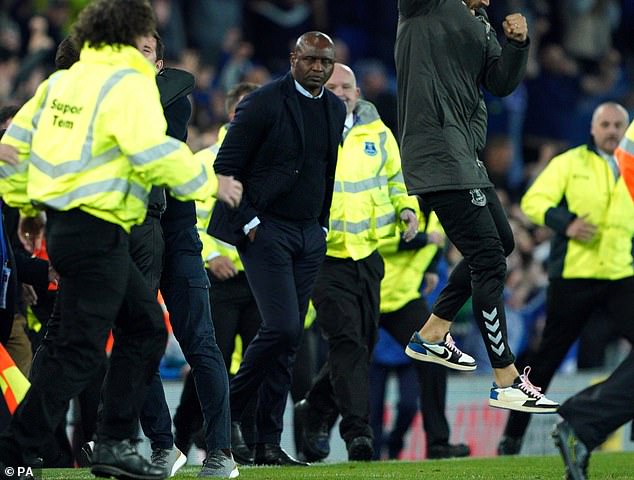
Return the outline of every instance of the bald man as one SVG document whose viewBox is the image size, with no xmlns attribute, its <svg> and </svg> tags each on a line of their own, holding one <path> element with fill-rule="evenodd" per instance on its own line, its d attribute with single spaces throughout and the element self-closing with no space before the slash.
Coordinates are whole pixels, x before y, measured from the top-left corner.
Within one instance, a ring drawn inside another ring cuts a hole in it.
<svg viewBox="0 0 634 480">
<path fill-rule="evenodd" d="M 302 452 L 308 460 L 320 460 L 329 454 L 327 431 L 320 423 L 331 424 L 341 414 L 340 433 L 346 444 L 349 461 L 370 460 L 373 454 L 373 433 L 369 423 L 369 362 L 377 337 L 379 318 L 380 286 L 384 273 L 384 263 L 378 251 L 379 241 L 393 236 L 398 229 L 406 242 L 410 242 L 418 230 L 417 199 L 406 194 L 397 142 L 392 133 L 381 120 L 374 105 L 361 99 L 354 72 L 347 66 L 338 63 L 326 86 L 345 103 L 347 112 L 343 142 L 340 146 L 335 181 L 335 192 L 331 209 L 326 258 L 316 281 L 313 300 L 317 313 L 317 322 L 328 341 L 328 358 L 303 402 L 298 405 L 297 417 L 300 422 Z"/>
<path fill-rule="evenodd" d="M 232 422 L 232 447 L 237 462 L 270 465 L 307 465 L 290 457 L 280 446 L 284 411 L 291 380 L 291 370 L 302 333 L 310 293 L 325 255 L 328 218 L 333 191 L 338 146 L 341 139 L 345 116 L 345 106 L 335 95 L 323 87 L 333 72 L 335 52 L 332 40 L 322 32 L 307 32 L 300 37 L 290 55 L 290 71 L 286 76 L 251 93 L 239 105 L 214 164 L 215 172 L 229 172 L 244 183 L 246 191 L 241 205 L 234 211 L 216 203 L 207 233 L 237 247 L 249 283 L 261 313 L 262 323 L 256 336 L 246 349 L 241 367 L 229 386 Z M 258 434 L 254 458 L 244 442 L 240 430 L 241 416 L 251 398 L 259 396 L 256 423 Z"/>
<path fill-rule="evenodd" d="M 536 224 L 549 226 L 553 231 L 548 268 L 549 280 L 546 311 L 547 317 L 540 346 L 521 363 L 532 365 L 531 375 L 536 383 L 546 389 L 568 350 L 577 339 L 593 314 L 599 310 L 615 332 L 634 342 L 634 304 L 631 300 L 631 293 L 634 289 L 634 273 L 632 252 L 634 233 L 634 207 L 614 157 L 614 153 L 625 133 L 629 121 L 627 111 L 619 104 L 610 102 L 599 105 L 593 115 L 590 131 L 591 140 L 588 144 L 573 148 L 553 158 L 522 198 L 521 209 Z M 498 454 L 517 454 L 530 419 L 529 413 L 512 412 L 508 419 L 504 435 L 498 447 Z"/>
</svg>

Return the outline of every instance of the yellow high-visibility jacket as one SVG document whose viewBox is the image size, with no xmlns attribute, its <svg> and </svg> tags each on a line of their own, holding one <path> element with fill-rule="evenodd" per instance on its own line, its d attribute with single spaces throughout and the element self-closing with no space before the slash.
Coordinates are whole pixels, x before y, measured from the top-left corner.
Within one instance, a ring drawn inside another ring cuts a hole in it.
<svg viewBox="0 0 634 480">
<path fill-rule="evenodd" d="M 381 283 L 380 298 L 380 313 L 388 313 L 397 311 L 413 300 L 421 297 L 420 288 L 424 274 L 438 251 L 438 246 L 432 242 L 417 250 L 399 250 L 401 237 L 398 233 L 387 239 L 381 240 L 379 247 L 379 252 L 384 260 L 385 274 Z M 419 231 L 428 233 L 435 232 L 445 234 L 436 215 L 432 211 L 426 223 L 424 218 L 419 218 Z"/>
<path fill-rule="evenodd" d="M 238 271 L 245 271 L 237 251 L 235 247 L 219 240 L 213 237 L 207 233 L 207 228 L 216 200 L 211 197 L 204 201 L 196 201 L 197 225 L 197 229 L 203 246 L 202 253 L 202 257 L 205 264 L 210 260 L 217 256 L 224 256 L 229 258 L 235 266 Z M 216 143 L 196 153 L 195 156 L 208 167 L 212 168 L 214 162 L 220 147 L 228 130 L 228 124 L 222 126 L 219 130 Z"/>
<path fill-rule="evenodd" d="M 369 102 L 359 100 L 355 112 L 355 122 L 339 147 L 332 205 L 330 210 L 329 229 L 327 240 L 327 256 L 357 260 L 367 257 L 376 249 L 379 240 L 394 235 L 401 211 L 407 207 L 418 213 L 418 204 L 415 198 L 408 196 L 402 176 L 400 155 L 397 143 L 392 133 L 381 120 L 375 107 Z"/>
<path fill-rule="evenodd" d="M 615 152 L 615 156 L 618 162 L 621 173 L 633 199 L 634 197 L 634 120 L 629 126 L 619 146 Z"/>
<path fill-rule="evenodd" d="M 634 275 L 632 251 L 634 232 L 634 206 L 622 177 L 616 179 L 607 161 L 589 147 L 584 145 L 567 151 L 553 159 L 528 190 L 521 201 L 521 209 L 534 223 L 551 227 L 555 232 L 552 244 L 548 271 L 551 278 L 581 278 L 615 280 Z M 586 216 L 586 221 L 597 226 L 598 231 L 594 239 L 587 243 L 574 240 L 565 235 L 566 228 L 575 217 Z"/>
<path fill-rule="evenodd" d="M 79 60 L 69 70 L 56 72 L 38 88 L 35 96 L 19 111 L 2 141 L 19 149 L 21 162 L 15 167 L 4 166 L 1 173 L 0 193 L 10 205 L 23 206 L 27 200 L 34 205 L 63 211 L 78 208 L 96 217 L 119 225 L 127 231 L 144 220 L 149 190 L 153 184 L 168 187 L 173 196 L 181 200 L 207 199 L 217 191 L 217 180 L 212 171 L 195 158 L 185 144 L 166 136 L 166 125 L 155 80 L 155 69 L 136 48 L 129 46 L 93 48 L 84 45 Z"/>
</svg>

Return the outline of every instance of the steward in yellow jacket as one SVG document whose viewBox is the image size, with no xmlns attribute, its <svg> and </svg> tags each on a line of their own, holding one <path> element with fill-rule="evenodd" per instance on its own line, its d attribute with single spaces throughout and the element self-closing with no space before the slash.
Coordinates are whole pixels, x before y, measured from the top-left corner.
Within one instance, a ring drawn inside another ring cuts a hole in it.
<svg viewBox="0 0 634 480">
<path fill-rule="evenodd" d="M 186 145 L 165 135 L 166 122 L 162 112 L 153 66 L 132 46 L 94 48 L 87 46 L 82 49 L 79 62 L 69 70 L 56 72 L 38 88 L 36 94 L 16 115 L 1 142 L 17 147 L 21 162 L 15 166 L 2 166 L 0 193 L 9 205 L 24 208 L 30 205 L 64 211 L 77 208 L 99 218 L 119 225 L 127 231 L 144 219 L 148 193 L 152 184 L 170 187 L 172 195 L 182 200 L 207 199 L 217 191 L 217 181 L 209 168 L 196 161 Z M 126 104 L 126 109 L 114 107 Z"/>
<path fill-rule="evenodd" d="M 183 143 L 168 138 L 153 67 L 136 48 L 157 29 L 148 0 L 95 0 L 83 9 L 73 27 L 73 37 L 82 48 L 79 61 L 68 70 L 56 72 L 38 88 L 35 96 L 16 116 L 2 142 L 18 148 L 20 163 L 3 168 L 0 192 L 15 205 L 45 209 L 47 216 L 46 238 L 50 262 L 60 277 L 59 300 L 62 318 L 59 335 L 51 342 L 42 364 L 33 377 L 31 390 L 16 412 L 0 443 L 0 463 L 8 465 L 30 465 L 54 430 L 69 400 L 85 389 L 101 363 L 109 331 L 116 325 L 118 334 L 110 359 L 109 371 L 103 387 L 103 410 L 92 457 L 91 472 L 97 476 L 119 476 L 152 480 L 165 478 L 165 469 L 150 463 L 137 454 L 132 438 L 136 436 L 140 405 L 145 401 L 147 389 L 165 348 L 166 333 L 161 310 L 152 291 L 129 255 L 130 227 L 143 221 L 151 185 L 167 186 L 175 196 L 184 200 L 204 199 L 217 191 L 220 181 L 223 198 L 234 205 L 240 202 L 241 185 L 229 178 L 216 180 Z M 218 439 L 218 448 L 230 448 L 228 430 L 225 439 Z M 236 464 L 227 456 L 226 467 L 231 472 Z"/>
<path fill-rule="evenodd" d="M 546 225 L 554 231 L 548 268 L 549 278 L 586 278 L 615 280 L 634 275 L 632 252 L 634 232 L 634 208 L 623 178 L 615 176 L 613 159 L 607 160 L 612 154 L 607 155 L 588 145 L 583 145 L 569 150 L 554 158 L 537 178 L 521 200 L 521 208 L 531 221 L 539 225 Z M 570 229 L 573 222 L 578 219 L 593 226 L 588 238 L 575 238 Z"/>
<path fill-rule="evenodd" d="M 394 136 L 381 120 L 374 106 L 368 102 L 360 100 L 354 72 L 345 65 L 335 63 L 334 72 L 325 86 L 346 103 L 347 111 L 343 141 L 339 149 L 327 240 L 327 253 L 314 287 L 313 300 L 317 313 L 317 323 L 327 338 L 329 347 L 328 359 L 307 395 L 297 406 L 297 417 L 300 422 L 302 452 L 309 461 L 324 459 L 329 453 L 327 432 L 338 415 L 342 415 L 340 433 L 346 443 L 349 460 L 370 460 L 373 454 L 372 431 L 368 423 L 369 411 L 368 366 L 378 331 L 380 283 L 384 273 L 383 262 L 377 250 L 380 239 L 392 237 L 400 226 L 406 225 L 405 239 L 412 240 L 418 228 L 416 199 L 407 195 L 402 175 L 398 147 Z"/>
<path fill-rule="evenodd" d="M 527 361 L 532 367 L 531 380 L 546 389 L 559 365 L 594 313 L 598 313 L 607 331 L 623 334 L 630 342 L 634 340 L 634 303 L 631 298 L 634 287 L 634 274 L 632 254 L 634 231 L 634 206 L 614 158 L 614 153 L 628 125 L 628 113 L 620 104 L 608 102 L 598 106 L 594 112 L 591 125 L 592 143 L 571 149 L 553 158 L 522 198 L 521 207 L 525 214 L 538 225 L 547 225 L 554 231 L 548 268 L 549 274 L 546 309 L 546 319 L 541 342 L 536 351 L 529 353 Z M 507 454 L 518 454 L 530 415 L 517 412 L 511 412 L 498 451 Z M 590 423 L 584 410 L 574 414 L 584 425 Z M 593 419 L 592 424 L 602 423 Z"/>
</svg>

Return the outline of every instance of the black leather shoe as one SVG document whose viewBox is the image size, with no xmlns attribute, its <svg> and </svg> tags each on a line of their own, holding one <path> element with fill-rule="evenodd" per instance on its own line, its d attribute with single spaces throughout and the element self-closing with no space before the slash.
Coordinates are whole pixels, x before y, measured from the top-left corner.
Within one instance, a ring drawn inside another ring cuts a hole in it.
<svg viewBox="0 0 634 480">
<path fill-rule="evenodd" d="M 523 438 L 519 437 L 503 436 L 498 445 L 497 449 L 497 453 L 499 456 L 514 455 L 518 455 L 520 452 Z"/>
<path fill-rule="evenodd" d="M 252 451 L 247 445 L 243 438 L 239 422 L 231 422 L 231 446 L 234 460 L 240 465 L 253 465 L 254 459 Z"/>
<path fill-rule="evenodd" d="M 566 466 L 566 478 L 573 480 L 587 480 L 587 469 L 589 461 L 590 453 L 584 443 L 577 437 L 575 432 L 571 425 L 564 420 L 557 424 L 552 432 L 552 436 L 555 444 L 559 450 Z"/>
<path fill-rule="evenodd" d="M 366 436 L 360 436 L 356 437 L 349 442 L 347 444 L 348 457 L 349 461 L 368 461 L 372 459 L 374 452 L 373 443 L 371 438 Z"/>
<path fill-rule="evenodd" d="M 304 399 L 295 404 L 294 413 L 294 421 L 296 425 L 295 433 L 299 436 L 298 446 L 305 459 L 311 462 L 316 462 L 324 459 L 330 454 L 330 447 L 329 443 L 330 435 L 327 419 L 320 415 L 312 409 L 308 401 Z"/>
<path fill-rule="evenodd" d="M 427 455 L 427 459 L 439 459 L 461 457 L 465 457 L 469 456 L 471 452 L 469 446 L 465 444 L 441 444 L 437 445 L 432 445 L 428 448 Z"/>
<path fill-rule="evenodd" d="M 168 472 L 164 468 L 153 465 L 137 453 L 136 446 L 128 440 L 121 440 L 99 439 L 95 444 L 92 457 L 91 473 L 98 477 L 109 477 L 144 480 L 161 480 L 168 477 Z"/>
<path fill-rule="evenodd" d="M 277 444 L 257 444 L 255 451 L 255 465 L 300 466 L 308 466 L 309 463 L 300 461 L 292 457 Z"/>
</svg>

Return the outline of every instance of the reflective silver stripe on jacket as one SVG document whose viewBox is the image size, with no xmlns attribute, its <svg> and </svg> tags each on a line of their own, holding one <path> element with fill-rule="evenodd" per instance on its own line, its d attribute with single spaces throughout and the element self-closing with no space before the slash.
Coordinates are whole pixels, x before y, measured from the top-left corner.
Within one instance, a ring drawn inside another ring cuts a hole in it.
<svg viewBox="0 0 634 480">
<path fill-rule="evenodd" d="M 354 182 L 346 181 L 335 181 L 334 192 L 358 193 L 387 186 L 388 181 L 386 176 L 378 176 Z"/>
<path fill-rule="evenodd" d="M 56 209 L 61 209 L 83 198 L 98 194 L 115 192 L 119 192 L 127 196 L 130 195 L 135 197 L 145 203 L 147 199 L 147 191 L 140 185 L 121 178 L 104 180 L 80 186 L 73 190 L 57 197 L 47 199 L 40 202 Z"/>
<path fill-rule="evenodd" d="M 358 234 L 371 228 L 371 219 L 365 219 L 358 222 L 352 222 L 340 220 L 331 220 L 330 226 L 333 231 L 345 232 L 353 234 Z M 389 213 L 381 216 L 376 219 L 376 227 L 377 229 L 391 224 L 396 222 L 396 216 L 394 212 L 389 212 Z"/>
<path fill-rule="evenodd" d="M 177 195 L 183 196 L 188 195 L 198 189 L 205 184 L 208 178 L 205 168 L 201 168 L 201 172 L 193 179 L 177 187 L 172 187 L 171 191 Z"/>
</svg>

